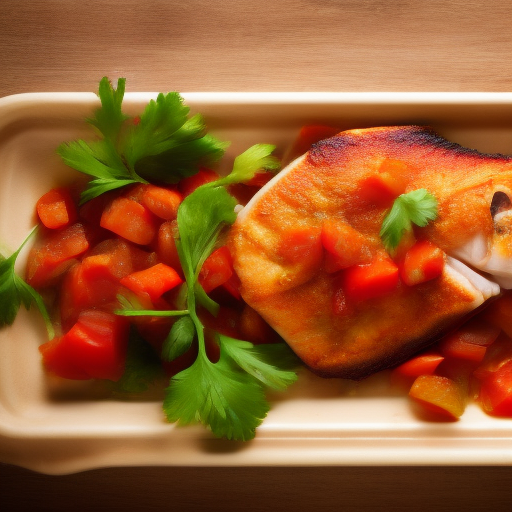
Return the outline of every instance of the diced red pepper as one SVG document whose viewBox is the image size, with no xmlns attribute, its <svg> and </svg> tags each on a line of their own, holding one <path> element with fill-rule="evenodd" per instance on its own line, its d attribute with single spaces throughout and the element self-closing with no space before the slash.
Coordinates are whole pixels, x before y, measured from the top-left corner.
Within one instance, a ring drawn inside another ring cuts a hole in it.
<svg viewBox="0 0 512 512">
<path fill-rule="evenodd" d="M 502 364 L 494 371 L 489 373 L 481 380 L 478 400 L 482 405 L 483 409 L 489 414 L 502 417 L 512 417 L 512 358 Z"/>
<path fill-rule="evenodd" d="M 428 351 L 413 357 L 400 365 L 393 369 L 393 372 L 396 376 L 410 378 L 414 378 L 423 375 L 433 375 L 440 363 L 444 360 L 444 356 L 435 351 Z"/>
<path fill-rule="evenodd" d="M 48 235 L 44 237 L 40 244 L 31 249 L 28 259 L 26 274 L 27 283 L 36 288 L 46 286 L 53 283 L 54 281 L 72 266 L 76 258 L 86 252 L 89 247 L 89 243 L 84 226 L 80 223 L 76 223 L 57 231 L 51 231 Z"/>
<path fill-rule="evenodd" d="M 103 212 L 100 223 L 102 227 L 134 243 L 141 245 L 146 245 L 151 243 L 157 232 L 158 224 L 152 213 L 145 207 L 134 200 L 123 197 L 118 197 L 113 199 Z"/>
<path fill-rule="evenodd" d="M 349 300 L 361 301 L 384 296 L 395 290 L 399 282 L 399 273 L 397 265 L 386 255 L 378 255 L 371 263 L 363 265 L 355 265 L 344 270 L 342 279 L 343 289 Z"/>
<path fill-rule="evenodd" d="M 178 208 L 182 200 L 181 194 L 175 188 L 166 188 L 153 185 L 145 185 L 143 191 L 141 199 L 141 203 L 159 218 L 166 220 L 171 220 L 176 219 Z"/>
<path fill-rule="evenodd" d="M 371 261 L 372 257 L 371 251 L 367 244 L 363 235 L 341 219 L 330 218 L 325 220 L 322 226 L 321 238 L 323 247 L 326 249 L 325 262 L 326 272 L 333 273 L 353 265 L 368 263 Z"/>
<path fill-rule="evenodd" d="M 445 261 L 445 253 L 437 246 L 426 240 L 420 240 L 414 244 L 411 248 L 406 251 L 405 256 L 400 266 L 400 277 L 405 284 L 412 286 L 427 282 L 440 276 L 443 270 Z"/>
<path fill-rule="evenodd" d="M 135 272 L 121 279 L 120 284 L 137 293 L 144 293 L 148 294 L 152 301 L 156 301 L 166 292 L 177 286 L 183 282 L 181 278 L 174 269 L 162 263 L 159 263 L 149 268 Z"/>
<path fill-rule="evenodd" d="M 501 332 L 499 328 L 488 323 L 477 317 L 461 327 L 455 332 L 443 338 L 439 343 L 439 348 L 441 352 L 445 357 L 450 358 L 462 359 L 478 363 L 483 360 L 488 346 L 492 344 L 497 339 Z"/>
<path fill-rule="evenodd" d="M 89 310 L 81 313 L 77 321 L 71 329 L 61 337 L 40 346 L 40 351 L 43 357 L 43 361 L 48 370 L 64 378 L 81 379 L 95 378 L 116 381 L 123 375 L 128 337 L 128 332 L 126 320 L 113 314 L 97 310 Z"/>
<path fill-rule="evenodd" d="M 41 221 L 47 228 L 56 229 L 68 226 L 76 221 L 77 217 L 77 210 L 73 199 L 70 192 L 67 188 L 54 188 L 43 195 L 36 203 L 36 210 Z"/>
<path fill-rule="evenodd" d="M 178 185 L 178 188 L 184 198 L 190 194 L 200 186 L 214 181 L 220 178 L 219 174 L 212 170 L 205 168 L 201 168 L 197 173 L 189 177 L 187 177 L 181 180 Z"/>
<path fill-rule="evenodd" d="M 431 412 L 438 416 L 453 420 L 458 419 L 463 413 L 466 406 L 467 396 L 456 382 L 446 377 L 437 375 L 420 375 L 414 382 L 409 392 L 409 396 L 427 410 L 426 411 Z"/>
<path fill-rule="evenodd" d="M 221 246 L 221 247 L 212 252 L 205 260 L 199 274 L 198 281 L 205 291 L 207 293 L 228 282 L 234 273 L 233 268 L 232 258 L 228 248 L 225 246 Z"/>
</svg>

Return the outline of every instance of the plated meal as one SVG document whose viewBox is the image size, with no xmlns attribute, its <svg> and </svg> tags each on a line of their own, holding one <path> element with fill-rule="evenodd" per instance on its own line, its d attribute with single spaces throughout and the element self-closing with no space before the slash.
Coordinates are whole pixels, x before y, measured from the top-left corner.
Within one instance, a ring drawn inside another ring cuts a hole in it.
<svg viewBox="0 0 512 512">
<path fill-rule="evenodd" d="M 38 346 L 43 369 L 54 382 L 99 380 L 117 400 L 137 400 L 161 389 L 164 419 L 182 425 L 201 423 L 219 437 L 236 440 L 251 440 L 269 411 L 268 390 L 284 391 L 305 371 L 327 378 L 360 382 L 377 374 L 385 375 L 391 389 L 412 398 L 414 406 L 427 421 L 457 421 L 469 403 L 477 403 L 490 417 L 512 417 L 512 346 L 509 310 L 512 306 L 509 233 L 512 216 L 512 157 L 482 153 L 447 140 L 427 126 L 411 124 L 356 127 L 306 123 L 283 151 L 263 141 L 244 148 L 226 162 L 227 142 L 209 133 L 200 114 L 192 115 L 178 93 L 160 94 L 138 114 L 127 115 L 123 109 L 124 79 L 115 86 L 103 78 L 99 91 L 101 105 L 87 121 L 95 130 L 93 137 L 62 141 L 55 149 L 63 165 L 76 171 L 42 192 L 33 205 L 37 225 L 18 250 L 1 261 L 2 286 L 0 293 L 3 329 L 14 323 L 21 305 L 40 309 L 48 333 Z M 26 252 L 26 263 L 21 270 L 16 258 Z"/>
</svg>

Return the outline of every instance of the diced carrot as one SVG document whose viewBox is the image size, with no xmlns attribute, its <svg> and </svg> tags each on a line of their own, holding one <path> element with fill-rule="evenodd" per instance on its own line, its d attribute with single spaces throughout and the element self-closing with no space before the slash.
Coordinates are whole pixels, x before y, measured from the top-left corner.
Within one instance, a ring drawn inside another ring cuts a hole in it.
<svg viewBox="0 0 512 512">
<path fill-rule="evenodd" d="M 26 274 L 26 279 L 29 284 L 35 288 L 46 286 L 52 283 L 67 270 L 71 267 L 77 257 L 84 253 L 89 247 L 89 243 L 84 226 L 80 223 L 75 223 L 67 227 L 57 231 L 52 231 L 42 239 L 41 243 L 31 249 L 28 259 Z"/>
<path fill-rule="evenodd" d="M 142 205 L 131 199 L 123 197 L 118 197 L 111 201 L 102 214 L 100 224 L 103 228 L 107 229 L 132 242 L 141 245 L 146 245 L 150 243 L 157 233 L 158 225 L 152 213 Z"/>
<path fill-rule="evenodd" d="M 56 229 L 68 226 L 77 220 L 77 210 L 69 190 L 65 188 L 54 188 L 43 195 L 36 203 L 36 210 L 41 221 L 47 228 Z"/>
<path fill-rule="evenodd" d="M 158 217 L 165 220 L 171 220 L 176 219 L 178 208 L 182 200 L 181 194 L 175 188 L 166 188 L 153 185 L 145 185 L 141 199 L 142 204 Z"/>
<path fill-rule="evenodd" d="M 120 283 L 127 288 L 137 293 L 146 293 L 154 301 L 160 298 L 162 294 L 172 289 L 182 283 L 182 280 L 174 269 L 162 263 L 159 263 L 147 269 L 135 272 L 121 279 Z"/>
<path fill-rule="evenodd" d="M 444 359 L 443 355 L 436 351 L 428 351 L 413 357 L 400 365 L 393 369 L 393 373 L 397 376 L 414 378 L 423 375 L 432 375 L 440 364 Z"/>
<path fill-rule="evenodd" d="M 205 260 L 199 274 L 198 281 L 205 291 L 207 293 L 229 281 L 233 274 L 233 269 L 232 258 L 228 248 L 225 246 L 221 246 L 221 247 L 212 252 Z"/>
<path fill-rule="evenodd" d="M 344 270 L 342 281 L 344 290 L 349 300 L 353 300 L 360 301 L 384 296 L 392 292 L 397 286 L 399 282 L 399 273 L 398 268 L 394 262 L 386 255 L 380 255 L 373 259 L 371 263 L 363 265 L 355 265 Z"/>
<path fill-rule="evenodd" d="M 426 240 L 420 240 L 413 245 L 410 249 L 406 251 L 405 256 L 400 266 L 400 276 L 404 283 L 410 286 L 420 284 L 439 277 L 442 273 L 445 261 L 445 253 L 438 247 Z"/>
<path fill-rule="evenodd" d="M 162 262 L 172 267 L 183 277 L 183 273 L 176 244 L 176 239 L 179 235 L 177 221 L 175 220 L 163 222 L 160 226 L 157 235 L 156 250 L 158 259 Z"/>
<path fill-rule="evenodd" d="M 449 378 L 437 375 L 420 375 L 414 382 L 409 392 L 409 396 L 428 411 L 447 419 L 454 420 L 459 418 L 464 412 L 466 405 L 467 397 L 460 387 L 456 382 Z"/>
<path fill-rule="evenodd" d="M 477 317 L 459 328 L 457 331 L 446 336 L 439 342 L 439 348 L 441 352 L 445 357 L 450 358 L 462 359 L 478 363 L 483 360 L 488 346 L 492 344 L 497 339 L 501 332 L 499 328 L 488 323 Z"/>
<path fill-rule="evenodd" d="M 219 179 L 219 174 L 212 170 L 205 168 L 201 168 L 197 173 L 189 177 L 184 178 L 178 183 L 178 188 L 184 198 L 190 194 L 200 186 L 213 181 Z"/>
<path fill-rule="evenodd" d="M 367 244 L 363 235 L 341 219 L 330 218 L 325 220 L 322 226 L 321 238 L 323 247 L 326 249 L 325 262 L 326 271 L 330 273 L 358 264 L 370 263 L 372 256 L 371 251 Z"/>
<path fill-rule="evenodd" d="M 398 196 L 405 192 L 406 186 L 406 175 L 407 167 L 405 163 L 398 160 L 390 159 L 385 159 L 379 167 L 376 173 L 361 180 L 359 184 L 359 197 L 366 202 L 374 204 L 378 206 L 387 206 L 393 202 Z"/>
<path fill-rule="evenodd" d="M 321 238 L 321 228 L 310 226 L 300 226 L 286 230 L 282 233 L 277 253 L 284 261 L 284 263 L 291 264 L 302 263 L 306 265 L 320 265 L 323 257 L 323 250 Z"/>
</svg>

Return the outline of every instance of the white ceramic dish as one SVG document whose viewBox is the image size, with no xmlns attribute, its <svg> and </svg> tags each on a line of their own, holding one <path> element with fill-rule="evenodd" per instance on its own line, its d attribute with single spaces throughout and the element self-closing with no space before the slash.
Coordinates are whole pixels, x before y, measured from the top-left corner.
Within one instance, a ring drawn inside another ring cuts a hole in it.
<svg viewBox="0 0 512 512">
<path fill-rule="evenodd" d="M 45 339 L 45 331 L 36 313 L 21 312 L 13 327 L 0 331 L 0 461 L 58 475 L 103 466 L 130 465 L 412 465 L 512 465 L 512 420 L 489 418 L 475 406 L 470 406 L 460 421 L 453 423 L 432 423 L 419 420 L 405 397 L 391 394 L 382 375 L 358 384 L 337 380 L 321 380 L 304 371 L 298 383 L 283 395 L 272 396 L 272 409 L 252 442 L 244 444 L 215 439 L 202 427 L 177 428 L 163 421 L 160 400 L 131 402 L 100 398 L 91 383 L 72 382 L 57 396 L 41 367 L 37 346 Z M 223 140 L 232 140 L 226 160 L 258 141 L 274 143 L 282 153 L 302 125 L 310 122 L 332 124 L 344 128 L 400 124 L 429 124 L 449 140 L 486 152 L 512 153 L 512 94 L 284 94 L 184 93 L 191 110 L 204 113 L 210 130 Z M 83 120 L 99 104 L 95 94 L 23 94 L 0 99 L 0 237 L 2 250 L 13 251 L 34 223 L 34 203 L 44 191 L 74 173 L 60 162 L 54 151 L 60 142 L 92 135 Z M 132 113 L 138 113 L 154 94 L 126 94 L 125 106 Z"/>
</svg>

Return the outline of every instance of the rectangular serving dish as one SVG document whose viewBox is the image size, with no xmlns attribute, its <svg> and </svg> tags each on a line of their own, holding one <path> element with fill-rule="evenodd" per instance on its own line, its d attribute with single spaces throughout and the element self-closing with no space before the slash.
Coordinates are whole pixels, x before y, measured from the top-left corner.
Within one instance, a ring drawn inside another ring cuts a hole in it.
<svg viewBox="0 0 512 512">
<path fill-rule="evenodd" d="M 385 375 L 378 375 L 360 383 L 320 379 L 303 370 L 298 383 L 285 393 L 271 395 L 272 408 L 253 441 L 245 444 L 215 439 L 202 427 L 177 427 L 164 421 L 160 400 L 127 401 L 103 397 L 93 383 L 71 382 L 58 389 L 43 371 L 37 346 L 45 340 L 44 326 L 36 313 L 21 311 L 13 326 L 0 331 L 0 460 L 50 474 L 62 474 L 104 466 L 135 465 L 230 466 L 311 465 L 512 465 L 512 420 L 487 417 L 478 407 L 471 404 L 459 422 L 426 422 L 417 416 L 406 398 L 390 391 Z M 343 129 L 402 124 L 430 125 L 446 139 L 486 153 L 512 153 L 512 93 L 439 93 L 189 93 L 183 95 L 192 112 L 203 113 L 210 131 L 221 139 L 232 141 L 224 160 L 229 166 L 233 157 L 257 141 L 276 144 L 278 155 L 283 155 L 303 124 L 330 124 Z M 34 207 L 36 200 L 52 186 L 68 181 L 75 173 L 61 163 L 54 150 L 61 142 L 94 135 L 84 121 L 100 103 L 93 93 L 18 94 L 0 100 L 0 251 L 5 255 L 17 248 L 35 222 Z M 128 93 L 125 97 L 125 109 L 132 114 L 140 113 L 147 101 L 157 95 L 149 93 Z"/>
</svg>

